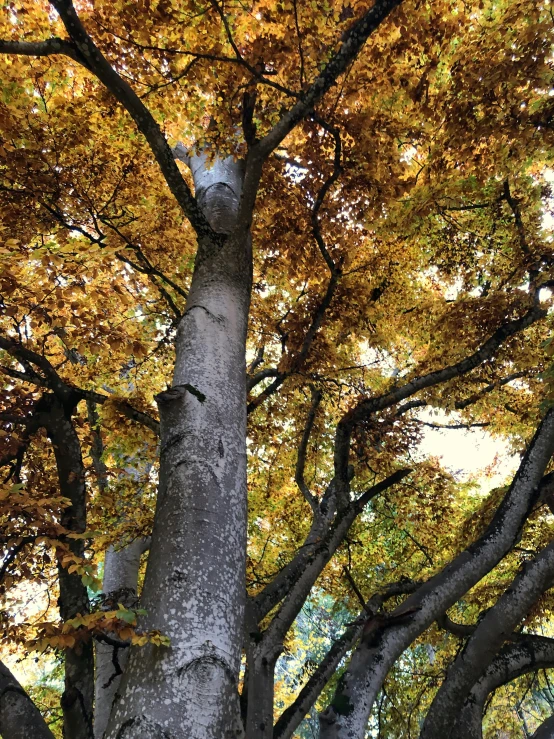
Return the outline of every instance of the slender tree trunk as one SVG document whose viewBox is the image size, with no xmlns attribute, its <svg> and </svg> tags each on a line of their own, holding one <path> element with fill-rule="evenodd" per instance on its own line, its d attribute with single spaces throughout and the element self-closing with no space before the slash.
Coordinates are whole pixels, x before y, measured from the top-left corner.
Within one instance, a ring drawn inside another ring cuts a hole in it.
<svg viewBox="0 0 554 739">
<path fill-rule="evenodd" d="M 140 538 L 120 549 L 111 546 L 106 553 L 104 565 L 103 594 L 108 602 L 113 601 L 114 606 L 119 602 L 128 607 L 132 607 L 137 596 L 138 574 L 141 556 L 150 546 L 150 538 Z M 114 663 L 114 650 L 118 648 L 103 642 L 97 642 L 96 647 L 96 654 L 94 734 L 96 739 L 102 739 L 106 730 L 113 702 L 121 681 L 121 675 L 117 675 Z M 128 660 L 128 649 L 118 649 L 115 657 L 123 673 Z"/>
<path fill-rule="evenodd" d="M 36 707 L 19 683 L 7 667 L 0 661 L 0 736 L 4 739 L 54 739 L 53 735 Z"/>
<path fill-rule="evenodd" d="M 61 518 L 62 525 L 72 532 L 83 533 L 86 529 L 86 497 L 84 469 L 79 439 L 71 420 L 75 402 L 70 396 L 64 404 L 56 395 L 46 394 L 42 398 L 37 409 L 42 417 L 42 422 L 53 445 L 61 491 L 62 495 L 72 502 L 64 511 Z M 65 739 L 93 739 L 94 658 L 92 642 L 64 649 L 65 661 L 65 683 L 61 702 L 64 718 L 63 734 Z M 58 568 L 60 594 L 58 603 L 62 620 L 66 621 L 80 614 L 84 615 L 89 609 L 89 600 L 87 590 L 78 574 L 69 572 L 59 563 Z M 72 553 L 81 559 L 84 555 L 85 548 L 83 539 L 69 539 L 68 545 Z"/>
<path fill-rule="evenodd" d="M 223 236 L 218 242 L 200 239 L 190 294 L 177 334 L 173 388 L 158 396 L 161 424 L 160 480 L 152 542 L 141 603 L 148 613 L 140 627 L 159 630 L 170 638 L 172 646 L 133 648 L 121 688 L 122 699 L 115 703 L 107 734 L 110 739 L 170 738 L 175 739 L 218 739 L 242 735 L 237 691 L 240 662 L 245 591 L 246 512 L 246 383 L 245 346 L 251 284 L 251 248 L 249 232 L 234 230 L 240 194 L 242 165 L 233 159 L 216 160 L 210 168 L 204 156 L 194 156 L 189 162 L 195 179 L 196 196 L 212 228 Z"/>
<path fill-rule="evenodd" d="M 258 651 L 253 646 L 248 656 L 249 673 L 248 694 L 248 706 L 246 732 L 246 739 L 272 739 L 273 733 L 274 687 L 274 675 L 275 665 L 281 650 L 267 657 L 264 648 Z"/>
</svg>

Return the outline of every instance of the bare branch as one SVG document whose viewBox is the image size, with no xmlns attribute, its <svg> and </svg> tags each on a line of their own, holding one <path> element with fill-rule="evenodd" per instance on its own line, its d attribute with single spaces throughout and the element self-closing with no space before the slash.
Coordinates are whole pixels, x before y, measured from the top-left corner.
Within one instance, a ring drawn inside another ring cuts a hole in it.
<svg viewBox="0 0 554 739">
<path fill-rule="evenodd" d="M 509 338 L 546 316 L 546 310 L 534 305 L 521 317 L 503 324 L 472 354 L 450 366 L 415 378 L 383 395 L 363 400 L 343 416 L 337 427 L 335 439 L 335 475 L 340 478 L 346 476 L 350 446 L 351 433 L 355 425 L 376 412 L 390 407 L 408 398 L 421 390 L 446 382 L 456 377 L 466 374 L 494 356 L 499 347 Z"/>
<path fill-rule="evenodd" d="M 368 614 L 374 615 L 388 599 L 400 595 L 413 593 L 422 583 L 404 580 L 388 585 L 381 594 L 374 595 L 363 605 L 363 609 L 358 618 L 353 624 L 349 626 L 342 636 L 334 642 L 322 661 L 318 666 L 298 695 L 294 702 L 282 713 L 274 727 L 274 739 L 290 739 L 298 726 L 315 702 L 330 678 L 334 675 L 339 664 L 360 637 L 362 633 Z"/>
<path fill-rule="evenodd" d="M 32 42 L 0 40 L 0 54 L 8 54 L 34 56 L 41 56 L 61 54 L 69 57 L 81 64 L 86 65 L 82 57 L 80 57 L 77 48 L 71 43 L 60 38 L 53 37 L 42 41 Z"/>
</svg>

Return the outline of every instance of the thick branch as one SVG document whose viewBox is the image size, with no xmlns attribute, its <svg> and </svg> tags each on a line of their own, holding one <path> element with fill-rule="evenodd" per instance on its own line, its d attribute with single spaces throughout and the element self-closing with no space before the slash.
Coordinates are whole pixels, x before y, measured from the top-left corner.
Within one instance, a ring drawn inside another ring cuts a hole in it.
<svg viewBox="0 0 554 739">
<path fill-rule="evenodd" d="M 73 533 L 82 534 L 86 529 L 86 500 L 85 473 L 79 439 L 71 419 L 72 408 L 67 409 L 54 393 L 43 396 L 37 405 L 37 414 L 52 443 L 61 494 L 70 500 L 70 504 L 62 513 L 61 524 Z M 91 739 L 93 722 L 94 662 L 92 643 L 81 644 L 77 649 L 65 648 L 65 683 L 61 703 L 64 715 L 64 736 L 68 739 Z M 60 561 L 58 565 L 59 589 L 59 609 L 62 620 L 67 621 L 79 614 L 83 615 L 90 610 L 87 590 L 78 573 L 69 573 Z M 85 551 L 83 538 L 67 540 L 70 551 L 81 560 L 84 556 Z"/>
<path fill-rule="evenodd" d="M 54 736 L 43 719 L 39 711 L 11 672 L 4 664 L 0 661 L 0 735 L 6 739 L 46 739 L 54 739 Z"/>
<path fill-rule="evenodd" d="M 352 524 L 370 500 L 400 481 L 410 473 L 411 469 L 401 469 L 370 488 L 347 508 L 337 516 L 325 534 L 311 546 L 306 546 L 297 554 L 293 563 L 279 574 L 255 599 L 259 620 L 284 598 L 283 602 L 264 634 L 264 641 L 270 649 L 283 640 L 317 579 L 346 536 Z"/>
<path fill-rule="evenodd" d="M 0 54 L 7 54 L 37 56 L 42 56 L 60 54 L 67 56 L 83 65 L 84 60 L 79 57 L 77 50 L 74 45 L 65 40 L 54 37 L 43 41 L 31 42 L 0 40 Z"/>
<path fill-rule="evenodd" d="M 357 56 L 371 33 L 376 30 L 393 9 L 400 4 L 401 0 L 377 0 L 371 8 L 343 34 L 343 40 L 340 47 L 300 99 L 281 119 L 267 135 L 257 144 L 258 154 L 265 158 L 276 148 L 298 123 L 309 115 L 315 106 L 335 83 L 340 75 L 345 72 L 348 67 Z"/>
<path fill-rule="evenodd" d="M 331 647 L 322 661 L 318 666 L 298 695 L 294 702 L 282 713 L 274 727 L 274 739 L 290 739 L 298 726 L 314 704 L 323 689 L 329 680 L 335 673 L 341 661 L 361 636 L 369 612 L 374 614 L 378 612 L 386 600 L 399 595 L 413 593 L 421 584 L 417 582 L 401 581 L 387 586 L 383 593 L 372 596 L 365 605 L 358 618 Z"/>
<path fill-rule="evenodd" d="M 421 735 L 422 739 L 437 739 L 446 735 L 450 726 L 461 710 L 464 702 L 472 687 L 489 664 L 498 650 L 544 591 L 550 587 L 554 581 L 554 543 L 550 543 L 532 562 L 527 563 L 508 589 L 485 615 L 469 639 L 463 651 L 449 668 L 446 678 L 434 699 L 427 715 Z"/>
</svg>

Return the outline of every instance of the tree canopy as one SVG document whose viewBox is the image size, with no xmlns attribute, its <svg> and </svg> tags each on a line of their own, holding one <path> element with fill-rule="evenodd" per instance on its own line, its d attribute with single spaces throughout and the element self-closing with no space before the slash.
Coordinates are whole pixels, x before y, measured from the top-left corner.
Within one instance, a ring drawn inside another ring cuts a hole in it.
<svg viewBox="0 0 554 739">
<path fill-rule="evenodd" d="M 131 739 L 417 737 L 422 739 L 547 736 L 553 710 L 554 467 L 554 374 L 552 355 L 554 91 L 552 57 L 553 14 L 549 0 L 375 0 L 135 0 L 2 0 L 0 20 L 0 593 L 1 598 L 0 733 L 5 738 Z M 490 492 L 446 468 L 420 445 L 429 426 L 453 435 L 476 427 L 511 446 L 518 472 Z M 28 653 L 39 661 L 22 688 L 13 661 Z"/>
</svg>

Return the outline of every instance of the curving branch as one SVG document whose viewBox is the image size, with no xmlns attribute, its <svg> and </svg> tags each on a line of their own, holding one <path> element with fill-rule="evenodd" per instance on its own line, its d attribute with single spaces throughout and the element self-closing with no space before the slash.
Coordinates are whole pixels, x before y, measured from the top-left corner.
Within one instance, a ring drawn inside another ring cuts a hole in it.
<svg viewBox="0 0 554 739">
<path fill-rule="evenodd" d="M 350 731 L 354 737 L 363 735 L 373 703 L 391 667 L 406 648 L 435 620 L 457 601 L 502 559 L 518 539 L 523 525 L 538 499 L 544 471 L 554 452 L 554 409 L 550 409 L 537 429 L 510 487 L 485 532 L 472 544 L 408 598 L 403 607 L 411 611 L 412 615 L 404 624 L 379 629 L 366 640 L 362 640 L 353 655 L 349 666 L 340 681 L 331 704 L 321 716 L 322 738 L 347 736 Z M 350 707 L 346 715 L 343 710 L 345 704 Z"/>
<path fill-rule="evenodd" d="M 312 399 L 305 426 L 298 451 L 295 473 L 295 481 L 299 489 L 306 500 L 309 504 L 315 516 L 319 515 L 319 504 L 317 499 L 311 492 L 306 484 L 304 475 L 308 445 L 318 408 L 321 401 L 322 395 L 321 391 L 316 389 L 312 389 Z"/>
<path fill-rule="evenodd" d="M 466 700 L 460 713 L 449 732 L 450 739 L 482 739 L 482 724 L 485 705 L 490 694 L 502 686 L 527 673 L 554 667 L 554 639 L 549 638 L 538 635 L 524 634 L 519 634 L 516 643 L 507 645 L 501 649 L 472 689 Z"/>
<path fill-rule="evenodd" d="M 439 739 L 447 734 L 450 726 L 462 709 L 465 699 L 484 670 L 492 661 L 496 653 L 545 590 L 551 587 L 554 582 L 554 542 L 543 549 L 533 561 L 525 564 L 520 573 L 493 607 L 489 609 L 470 637 L 462 652 L 448 669 L 447 676 L 433 700 L 422 729 L 421 739 Z"/>
<path fill-rule="evenodd" d="M 130 86 L 115 70 L 103 55 L 83 26 L 78 16 L 71 0 L 52 0 L 51 3 L 58 13 L 72 41 L 64 41 L 56 38 L 38 42 L 16 42 L 5 40 L 0 40 L 0 53 L 32 55 L 63 54 L 70 57 L 95 75 L 124 107 L 131 116 L 140 131 L 145 137 L 158 163 L 168 185 L 189 221 L 199 236 L 207 237 L 218 244 L 222 237 L 214 233 L 176 165 L 172 151 L 159 126 L 148 109 Z"/>
<path fill-rule="evenodd" d="M 11 672 L 4 663 L 0 662 L 0 736 L 12 739 L 54 739 L 54 736 L 31 699 Z"/>
<path fill-rule="evenodd" d="M 337 426 L 335 438 L 335 450 L 334 454 L 335 476 L 346 478 L 350 446 L 351 435 L 355 426 L 375 413 L 397 404 L 424 389 L 444 383 L 456 377 L 463 376 L 493 357 L 502 344 L 509 338 L 546 316 L 547 310 L 534 305 L 522 317 L 503 323 L 477 350 L 467 357 L 449 366 L 412 379 L 406 383 L 380 396 L 364 399 L 345 414 Z"/>
<path fill-rule="evenodd" d="M 361 636 L 368 620 L 368 615 L 372 616 L 378 613 L 385 602 L 393 597 L 415 592 L 422 583 L 408 580 L 400 580 L 385 587 L 382 593 L 375 594 L 364 604 L 359 616 L 346 630 L 341 637 L 334 642 L 325 656 L 308 680 L 293 703 L 281 714 L 274 727 L 274 739 L 291 739 L 294 732 L 315 702 L 343 659 Z"/>
</svg>

